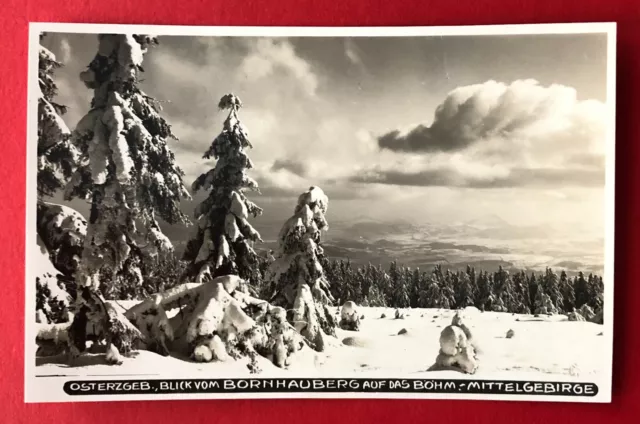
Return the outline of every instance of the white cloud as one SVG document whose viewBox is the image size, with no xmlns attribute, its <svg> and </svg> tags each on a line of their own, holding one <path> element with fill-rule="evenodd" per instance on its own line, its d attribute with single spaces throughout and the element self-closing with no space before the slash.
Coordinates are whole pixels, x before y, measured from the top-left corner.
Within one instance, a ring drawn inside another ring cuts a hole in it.
<svg viewBox="0 0 640 424">
<path fill-rule="evenodd" d="M 164 77 L 172 78 L 174 84 L 189 83 L 192 85 L 202 84 L 200 88 L 207 87 L 206 81 L 212 78 L 212 69 L 206 65 L 195 64 L 178 56 L 172 51 L 168 49 L 158 49 L 152 53 L 154 54 L 149 56 L 152 62 L 162 73 Z"/>
<path fill-rule="evenodd" d="M 568 196 L 564 192 L 556 190 L 550 190 L 545 192 L 548 196 L 554 198 L 559 199 L 563 199 L 561 200 L 567 199 Z"/>
<path fill-rule="evenodd" d="M 60 51 L 60 55 L 59 59 L 63 64 L 69 62 L 71 58 L 71 47 L 67 38 L 63 37 L 60 41 L 60 45 L 59 47 Z"/>
<path fill-rule="evenodd" d="M 360 67 L 364 66 L 363 62 L 359 53 L 357 47 L 352 39 L 346 39 L 344 48 L 345 50 L 345 55 L 352 64 Z"/>
<path fill-rule="evenodd" d="M 433 122 L 429 125 L 421 124 L 409 130 L 399 130 L 388 133 L 377 140 L 383 150 L 404 154 L 419 155 L 424 158 L 421 170 L 390 168 L 378 170 L 374 180 L 411 183 L 430 185 L 434 183 L 480 187 L 499 187 L 528 184 L 548 186 L 558 184 L 597 186 L 604 175 L 602 158 L 606 141 L 607 115 L 604 103 L 593 100 L 578 100 L 575 88 L 560 85 L 542 86 L 535 80 L 519 80 L 510 84 L 488 81 L 482 84 L 460 87 L 450 92 L 436 110 Z M 384 172 L 393 172 L 392 178 L 387 179 Z"/>
<path fill-rule="evenodd" d="M 295 78 L 301 85 L 305 93 L 311 96 L 315 96 L 318 86 L 318 78 L 307 61 L 297 55 L 292 44 L 288 41 L 263 38 L 253 43 L 252 48 L 240 65 L 240 69 L 244 78 L 252 82 L 261 80 L 278 72 L 283 72 L 286 76 Z"/>
</svg>

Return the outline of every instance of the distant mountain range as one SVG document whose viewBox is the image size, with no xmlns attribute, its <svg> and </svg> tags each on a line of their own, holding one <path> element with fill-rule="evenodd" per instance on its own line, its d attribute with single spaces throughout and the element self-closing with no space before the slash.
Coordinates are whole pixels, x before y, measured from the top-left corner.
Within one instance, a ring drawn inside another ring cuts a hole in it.
<svg viewBox="0 0 640 424">
<path fill-rule="evenodd" d="M 324 251 L 329 258 L 348 259 L 357 264 L 370 264 L 387 266 L 390 261 L 396 260 L 404 265 L 428 269 L 438 263 L 453 269 L 464 269 L 468 265 L 489 271 L 502 267 L 508 269 L 541 270 L 548 266 L 557 269 L 563 269 L 572 274 L 578 271 L 601 273 L 603 266 L 603 239 L 597 237 L 577 239 L 566 229 L 549 226 L 515 226 L 496 216 L 489 216 L 484 219 L 446 224 L 418 224 L 405 220 L 385 222 L 364 218 L 354 221 L 334 221 L 330 223 L 330 229 L 324 236 Z M 276 237 L 282 222 L 268 221 L 261 218 L 252 221 L 255 227 L 261 234 L 265 242 L 255 246 L 258 252 L 276 248 Z M 183 229 L 167 228 L 165 233 L 175 244 L 177 251 L 181 252 L 190 233 Z"/>
<path fill-rule="evenodd" d="M 547 266 L 573 273 L 578 271 L 601 273 L 603 269 L 604 236 L 594 228 L 579 228 L 568 225 L 514 225 L 496 215 L 487 215 L 464 221 L 418 223 L 402 219 L 390 221 L 379 221 L 363 215 L 347 220 L 330 219 L 330 230 L 324 234 L 324 248 L 327 255 L 332 258 L 350 259 L 354 263 L 387 266 L 392 259 L 409 266 L 427 268 L 440 263 L 452 268 L 465 268 L 467 264 L 489 270 L 502 266 L 506 268 L 540 270 Z M 284 221 L 283 217 L 293 211 L 270 205 L 263 216 L 250 221 L 266 242 L 254 246 L 260 252 L 276 248 L 276 239 Z M 174 244 L 177 253 L 181 254 L 193 231 L 193 227 L 160 223 L 163 231 Z M 75 201 L 67 204 L 86 216 L 89 207 L 85 202 Z"/>
</svg>

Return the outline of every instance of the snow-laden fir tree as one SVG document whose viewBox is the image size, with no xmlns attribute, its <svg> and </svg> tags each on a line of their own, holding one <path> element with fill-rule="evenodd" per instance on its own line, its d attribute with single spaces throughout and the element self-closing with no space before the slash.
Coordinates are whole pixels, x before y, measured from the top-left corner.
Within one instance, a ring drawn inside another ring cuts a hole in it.
<svg viewBox="0 0 640 424">
<path fill-rule="evenodd" d="M 140 274 L 137 270 L 124 266 L 128 259 L 138 253 L 147 253 L 153 255 L 172 250 L 172 244 L 160 230 L 157 217 L 170 224 L 189 222 L 179 207 L 180 198 L 190 198 L 182 180 L 183 174 L 167 144 L 168 138 L 175 138 L 169 125 L 159 113 L 161 109 L 159 103 L 139 89 L 138 73 L 142 70 L 142 61 L 148 45 L 158 41 L 148 36 L 99 34 L 98 53 L 81 77 L 86 86 L 94 91 L 91 109 L 79 122 L 74 134 L 74 140 L 82 154 L 80 165 L 67 186 L 65 195 L 67 199 L 77 197 L 91 201 L 91 210 L 83 262 L 88 268 L 86 277 L 94 277 L 97 269 L 106 265 L 113 272 L 127 267 L 131 273 Z"/>
<path fill-rule="evenodd" d="M 571 281 L 567 276 L 566 271 L 562 270 L 560 276 L 559 287 L 562 298 L 562 308 L 564 312 L 571 312 L 575 307 L 575 294 L 574 287 Z"/>
<path fill-rule="evenodd" d="M 457 286 L 455 292 L 455 304 L 457 308 L 465 308 L 469 306 L 473 306 L 474 292 L 470 275 L 470 270 L 468 266 L 467 272 L 460 273 L 459 277 L 457 281 Z"/>
<path fill-rule="evenodd" d="M 192 189 L 195 193 L 200 190 L 209 191 L 209 196 L 195 208 L 194 215 L 198 223 L 194 235 L 187 244 L 183 259 L 189 263 L 189 277 L 196 277 L 200 282 L 204 278 L 215 278 L 219 276 L 234 274 L 251 283 L 256 283 L 259 276 L 258 258 L 252 246 L 254 242 L 262 241 L 260 235 L 249 222 L 249 216 L 258 217 L 263 210 L 247 198 L 246 191 L 258 191 L 258 185 L 247 173 L 253 166 L 244 149 L 252 148 L 247 131 L 238 118 L 238 112 L 242 105 L 241 100 L 233 94 L 227 94 L 220 99 L 219 108 L 230 112 L 224 122 L 222 131 L 213 141 L 203 157 L 207 159 L 213 158 L 217 160 L 215 167 L 202 174 L 193 182 Z"/>
<path fill-rule="evenodd" d="M 86 314 L 90 312 L 108 327 L 104 334 L 111 334 L 111 328 L 127 328 L 126 318 L 114 313 L 99 299 L 101 294 L 97 291 L 101 277 L 125 278 L 141 284 L 143 259 L 158 256 L 174 248 L 159 228 L 158 217 L 170 224 L 187 223 L 188 219 L 180 210 L 179 201 L 190 196 L 182 182 L 183 174 L 167 144 L 168 139 L 174 137 L 168 123 L 161 117 L 159 103 L 140 90 L 138 76 L 142 69 L 143 56 L 150 44 L 157 44 L 157 39 L 147 36 L 124 34 L 100 34 L 98 38 L 98 52 L 80 78 L 94 93 L 90 110 L 79 122 L 73 136 L 74 145 L 80 150 L 79 164 L 65 190 L 65 199 L 82 198 L 92 203 L 80 268 L 75 274 L 78 286 L 91 288 L 77 297 L 78 320 L 86 319 Z M 80 340 L 71 340 L 71 345 L 82 351 L 84 334 L 77 333 Z M 110 357 L 115 362 L 121 360 L 116 350 Z M 127 349 L 131 340 L 124 340 L 119 344 Z"/>
<path fill-rule="evenodd" d="M 546 295 L 548 295 L 555 310 L 562 310 L 563 300 L 558 276 L 551 268 L 546 268 L 544 276 L 542 278 L 542 288 Z"/>
<path fill-rule="evenodd" d="M 38 165 L 37 184 L 39 197 L 53 195 L 58 190 L 63 188 L 65 183 L 71 176 L 78 153 L 70 141 L 71 133 L 61 116 L 66 112 L 66 107 L 55 102 L 55 98 L 58 92 L 54 79 L 54 71 L 62 66 L 53 53 L 41 45 L 39 51 L 38 74 L 39 85 L 38 106 Z M 45 34 L 41 34 L 41 39 Z"/>
<path fill-rule="evenodd" d="M 276 259 L 267 270 L 266 280 L 270 282 L 273 295 L 271 299 L 274 304 L 284 307 L 290 312 L 289 320 L 297 331 L 301 333 L 314 349 L 320 351 L 324 349 L 325 342 L 324 335 L 335 335 L 336 323 L 327 306 L 331 304 L 334 300 L 329 291 L 329 283 L 320 262 L 323 252 L 320 242 L 322 231 L 328 230 L 328 224 L 325 218 L 328 206 L 328 198 L 319 187 L 312 187 L 307 191 L 300 195 L 292 217 L 286 221 L 278 236 L 278 249 L 276 253 Z"/>
<path fill-rule="evenodd" d="M 38 159 L 37 187 L 38 197 L 37 219 L 38 249 L 50 256 L 38 262 L 38 274 L 36 278 L 37 312 L 37 323 L 59 323 L 67 320 L 69 304 L 71 297 L 64 283 L 65 271 L 58 266 L 61 262 L 57 259 L 69 251 L 61 252 L 59 241 L 64 230 L 65 219 L 58 218 L 49 222 L 54 225 L 41 226 L 42 222 L 52 215 L 51 207 L 56 208 L 43 200 L 44 197 L 50 196 L 63 187 L 65 182 L 71 176 L 77 156 L 77 151 L 70 141 L 71 133 L 61 116 L 66 112 L 66 107 L 54 102 L 58 89 L 54 80 L 54 71 L 62 66 L 53 53 L 41 45 L 39 49 L 38 72 L 39 87 L 38 100 L 38 141 L 37 145 Z M 41 40 L 45 34 L 40 34 Z"/>
</svg>

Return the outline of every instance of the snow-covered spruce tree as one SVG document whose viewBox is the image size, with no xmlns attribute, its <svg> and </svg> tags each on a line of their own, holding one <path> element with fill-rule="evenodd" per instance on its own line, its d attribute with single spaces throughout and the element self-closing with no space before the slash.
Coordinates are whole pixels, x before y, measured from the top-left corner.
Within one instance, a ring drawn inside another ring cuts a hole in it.
<svg viewBox="0 0 640 424">
<path fill-rule="evenodd" d="M 248 220 L 250 216 L 256 217 L 262 214 L 262 209 L 249 200 L 245 194 L 246 190 L 258 191 L 258 184 L 246 174 L 254 166 L 244 150 L 252 147 L 249 141 L 247 131 L 238 118 L 238 112 L 242 105 L 241 100 L 233 94 L 227 94 L 221 98 L 218 106 L 222 110 L 230 110 L 224 122 L 222 131 L 213 141 L 203 157 L 207 159 L 213 158 L 217 160 L 215 167 L 200 175 L 192 185 L 192 191 L 209 190 L 209 196 L 195 208 L 194 215 L 198 223 L 194 235 L 187 244 L 183 257 L 189 264 L 188 276 L 202 281 L 203 277 L 213 278 L 224 275 L 238 275 L 243 279 L 257 285 L 260 279 L 258 258 L 252 247 L 252 243 L 262 241 L 260 235 L 251 225 Z"/>
<path fill-rule="evenodd" d="M 72 174 L 77 152 L 70 142 L 70 131 L 61 116 L 66 112 L 66 107 L 57 104 L 54 100 L 58 90 L 54 80 L 54 71 L 62 66 L 53 53 L 40 45 L 38 68 L 39 89 L 38 104 L 38 170 L 37 177 L 38 207 L 37 211 L 38 221 L 38 249 L 48 253 L 49 257 L 36 278 L 37 312 L 37 323 L 59 323 L 67 320 L 70 296 L 64 283 L 64 275 L 56 265 L 53 247 L 59 232 L 58 230 L 41 232 L 40 224 L 43 219 L 43 215 L 49 212 L 49 204 L 43 201 L 43 197 L 50 196 L 63 187 L 65 182 Z M 40 34 L 41 40 L 45 34 Z"/>
<path fill-rule="evenodd" d="M 467 272 L 459 273 L 457 284 L 455 288 L 455 302 L 456 308 L 465 308 L 474 304 L 473 300 L 474 298 L 474 292 L 470 275 L 470 270 L 467 266 Z"/>
<path fill-rule="evenodd" d="M 477 276 L 477 284 L 478 290 L 476 300 L 476 307 L 483 311 L 487 310 L 491 310 L 491 303 L 493 290 L 492 286 L 492 282 L 489 277 L 486 271 L 480 271 Z"/>
<path fill-rule="evenodd" d="M 584 273 L 580 271 L 577 277 L 575 277 L 573 284 L 575 296 L 575 304 L 576 308 L 580 308 L 583 304 L 588 304 L 590 300 L 589 297 L 589 285 L 587 280 L 584 275 Z"/>
<path fill-rule="evenodd" d="M 39 198 L 52 195 L 58 190 L 63 188 L 67 180 L 71 177 L 77 158 L 78 152 L 70 141 L 71 133 L 61 116 L 66 112 L 66 107 L 55 102 L 54 100 L 58 92 L 54 79 L 54 72 L 63 65 L 56 60 L 55 55 L 44 47 L 40 45 L 39 52 L 38 73 L 39 85 L 38 108 L 38 164 L 37 185 Z M 40 38 L 45 37 L 42 33 Z"/>
<path fill-rule="evenodd" d="M 310 187 L 310 189 L 300 195 L 292 217 L 286 221 L 278 236 L 278 249 L 276 253 L 276 259 L 267 270 L 266 280 L 270 282 L 273 294 L 271 301 L 276 305 L 284 307 L 289 311 L 288 318 L 294 327 L 316 351 L 323 351 L 325 344 L 325 335 L 335 335 L 336 323 L 328 307 L 334 300 L 329 291 L 329 284 L 319 260 L 323 255 L 323 250 L 320 244 L 321 232 L 329 229 L 325 216 L 328 206 L 328 198 L 319 187 Z"/>
<path fill-rule="evenodd" d="M 571 281 L 564 270 L 562 270 L 560 276 L 559 287 L 562 298 L 562 310 L 565 312 L 572 312 L 575 308 L 575 293 L 573 285 L 572 286 Z"/>
<path fill-rule="evenodd" d="M 543 290 L 549 297 L 553 306 L 553 309 L 560 310 L 562 309 L 563 300 L 560 286 L 558 276 L 555 272 L 549 268 L 546 268 L 544 276 L 542 278 L 542 286 Z"/>
<path fill-rule="evenodd" d="M 114 279 L 129 278 L 141 284 L 143 276 L 140 266 L 144 257 L 152 257 L 173 249 L 169 239 L 161 232 L 157 217 L 170 224 L 187 223 L 187 218 L 178 207 L 181 197 L 190 197 L 182 182 L 183 172 L 176 164 L 174 155 L 167 146 L 167 138 L 174 137 L 168 123 L 159 115 L 160 107 L 158 103 L 139 89 L 138 73 L 142 71 L 143 56 L 150 44 L 157 44 L 157 39 L 146 36 L 123 34 L 100 34 L 98 53 L 80 77 L 87 87 L 95 91 L 90 110 L 79 122 L 73 136 L 74 143 L 80 151 L 79 164 L 65 190 L 65 199 L 83 198 L 92 204 L 80 267 L 76 273 L 77 286 L 82 287 L 77 297 L 76 312 L 69 336 L 72 357 L 83 351 L 85 335 L 81 321 L 89 319 L 96 319 L 104 326 L 109 350 L 108 361 L 116 363 L 122 361 L 118 349 L 129 350 L 133 343 L 130 336 L 136 332 L 127 330 L 131 326 L 127 319 L 105 303 L 99 290 L 101 277 L 110 276 Z"/>
</svg>

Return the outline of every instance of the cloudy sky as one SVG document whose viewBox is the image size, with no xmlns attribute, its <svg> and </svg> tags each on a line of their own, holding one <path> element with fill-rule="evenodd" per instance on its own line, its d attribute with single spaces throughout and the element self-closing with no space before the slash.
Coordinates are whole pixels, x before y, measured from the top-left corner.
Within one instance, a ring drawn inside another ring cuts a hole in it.
<svg viewBox="0 0 640 424">
<path fill-rule="evenodd" d="M 249 131 L 254 148 L 249 154 L 256 166 L 251 175 L 259 182 L 263 194 L 254 198 L 273 217 L 291 212 L 297 195 L 313 184 L 322 187 L 330 198 L 330 219 L 344 221 L 357 217 L 387 220 L 398 218 L 420 222 L 475 219 L 493 214 L 513 223 L 577 223 L 601 229 L 603 217 L 606 78 L 606 34 L 580 35 L 495 36 L 396 38 L 263 38 L 165 37 L 145 56 L 143 90 L 164 102 L 164 114 L 181 141 L 171 144 L 190 184 L 196 176 L 213 165 L 200 157 L 220 130 L 225 116 L 216 107 L 221 96 L 233 91 L 245 104 L 240 116 Z M 72 128 L 87 110 L 92 94 L 77 78 L 96 53 L 96 35 L 49 34 L 43 42 L 66 66 L 56 73 L 60 92 L 58 102 L 70 106 L 65 119 Z"/>
</svg>

